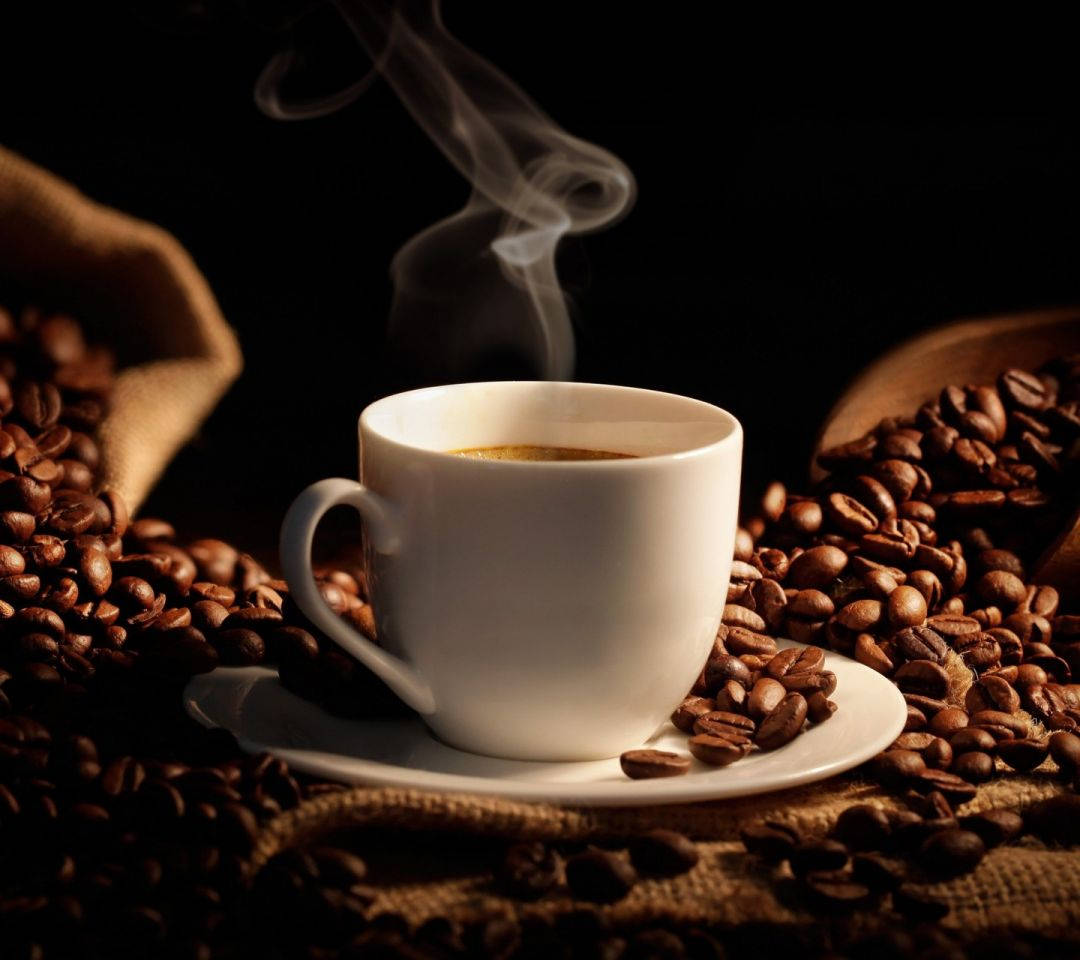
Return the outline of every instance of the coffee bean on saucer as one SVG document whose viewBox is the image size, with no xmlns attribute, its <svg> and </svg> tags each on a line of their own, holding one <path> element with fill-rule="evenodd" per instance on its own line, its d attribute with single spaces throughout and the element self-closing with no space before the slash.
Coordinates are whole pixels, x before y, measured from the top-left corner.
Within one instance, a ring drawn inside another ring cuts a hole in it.
<svg viewBox="0 0 1080 960">
<path fill-rule="evenodd" d="M 624 752 L 620 757 L 620 764 L 624 773 L 632 779 L 645 779 L 678 776 L 688 773 L 691 765 L 690 757 L 676 753 L 651 749 L 638 749 Z"/>
<path fill-rule="evenodd" d="M 703 762 L 715 766 L 723 766 L 728 765 L 744 757 L 750 750 L 749 742 L 737 744 L 726 738 L 707 734 L 698 734 L 689 738 L 688 747 L 692 755 Z"/>
<path fill-rule="evenodd" d="M 771 750 L 779 748 L 792 740 L 801 730 L 807 715 L 807 700 L 799 693 L 793 692 L 786 695 L 770 714 L 763 719 L 754 737 L 754 742 L 760 749 Z"/>
</svg>

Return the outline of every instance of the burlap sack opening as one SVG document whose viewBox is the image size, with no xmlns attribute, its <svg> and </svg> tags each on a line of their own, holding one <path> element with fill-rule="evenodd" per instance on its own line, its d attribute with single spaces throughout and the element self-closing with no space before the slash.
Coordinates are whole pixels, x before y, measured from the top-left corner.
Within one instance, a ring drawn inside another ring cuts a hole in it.
<svg viewBox="0 0 1080 960">
<path fill-rule="evenodd" d="M 235 336 L 223 318 L 212 292 L 189 255 L 170 234 L 158 227 L 96 203 L 65 182 L 4 148 L 0 148 L 0 278 L 43 304 L 76 314 L 95 337 L 117 348 L 120 364 L 111 409 L 100 430 L 104 483 L 121 491 L 134 512 L 176 451 L 189 440 L 241 370 L 242 358 Z"/>
</svg>

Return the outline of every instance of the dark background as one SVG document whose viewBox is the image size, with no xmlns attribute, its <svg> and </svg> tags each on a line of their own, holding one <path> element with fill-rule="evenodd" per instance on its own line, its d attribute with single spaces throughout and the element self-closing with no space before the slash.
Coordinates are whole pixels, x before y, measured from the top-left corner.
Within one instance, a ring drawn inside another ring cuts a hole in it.
<svg viewBox="0 0 1080 960">
<path fill-rule="evenodd" d="M 879 352 L 913 332 L 956 316 L 1080 301 L 1080 150 L 1071 79 L 1054 53 L 1011 34 L 992 46 L 968 33 L 946 38 L 937 24 L 916 24 L 911 37 L 864 24 L 697 22 L 687 10 L 636 12 L 629 5 L 456 3 L 443 11 L 450 30 L 506 71 L 568 131 L 616 152 L 638 177 L 639 199 L 630 216 L 606 232 L 567 241 L 560 264 L 578 325 L 578 378 L 674 390 L 721 404 L 741 418 L 747 431 L 746 490 L 758 489 L 772 475 L 801 479 L 816 429 L 845 382 Z M 143 511 L 173 517 L 186 532 L 233 537 L 258 549 L 273 543 L 280 514 L 303 485 L 322 476 L 356 474 L 355 416 L 373 398 L 414 383 L 414 372 L 395 366 L 384 350 L 391 256 L 409 236 L 462 206 L 469 189 L 381 82 L 336 116 L 293 124 L 269 120 L 253 104 L 254 78 L 289 35 L 280 28 L 290 5 L 216 3 L 154 6 L 152 20 L 120 3 L 72 12 L 66 5 L 36 4 L 30 12 L 0 14 L 0 141 L 72 181 L 89 195 L 172 230 L 202 268 L 242 341 L 248 368 L 192 445 L 179 456 Z M 293 32 L 312 53 L 304 84 L 328 90 L 369 67 L 331 12 L 316 13 Z"/>
</svg>

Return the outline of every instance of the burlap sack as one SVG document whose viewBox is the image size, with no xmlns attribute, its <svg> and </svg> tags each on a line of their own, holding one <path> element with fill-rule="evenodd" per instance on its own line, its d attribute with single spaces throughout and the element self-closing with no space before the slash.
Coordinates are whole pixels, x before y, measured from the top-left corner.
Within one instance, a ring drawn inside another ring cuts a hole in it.
<svg viewBox="0 0 1080 960">
<path fill-rule="evenodd" d="M 99 339 L 119 348 L 121 365 L 110 412 L 101 428 L 104 480 L 123 494 L 134 511 L 174 454 L 195 432 L 242 368 L 241 351 L 204 278 L 180 244 L 163 229 L 95 203 L 65 182 L 11 152 L 0 147 L 0 277 L 48 304 L 75 313 Z"/>
<path fill-rule="evenodd" d="M 737 838 L 743 825 L 765 817 L 791 823 L 810 836 L 822 836 L 842 809 L 853 803 L 870 802 L 888 809 L 902 804 L 856 773 L 800 788 L 754 797 L 698 804 L 628 808 L 578 808 L 398 789 L 358 789 L 316 797 L 271 821 L 258 838 L 252 866 L 257 869 L 285 847 L 311 845 L 335 831 L 354 827 L 415 830 L 415 844 L 402 840 L 402 856 L 412 867 L 408 876 L 389 880 L 373 875 L 378 897 L 371 910 L 397 912 L 415 925 L 434 916 L 469 919 L 542 913 L 551 916 L 578 906 L 563 895 L 524 905 L 501 896 L 486 865 L 440 848 L 430 831 L 449 837 L 473 836 L 570 841 L 625 837 L 637 831 L 660 826 L 682 831 L 700 841 L 701 862 L 689 873 L 673 879 L 648 879 L 639 883 L 625 900 L 601 909 L 617 924 L 669 922 L 681 925 L 808 924 L 825 920 L 788 892 L 788 867 L 771 868 L 746 853 Z M 1016 845 L 993 849 L 973 873 L 948 882 L 924 885 L 923 889 L 952 907 L 943 925 L 960 934 L 974 936 L 994 931 L 1034 932 L 1073 939 L 1080 933 L 1080 853 L 1070 849 L 1048 849 L 1031 837 Z M 985 784 L 963 814 L 1002 806 L 1019 810 L 1060 790 L 1048 761 L 1044 769 L 1025 776 L 1012 775 Z M 870 912 L 856 917 L 851 932 L 897 922 L 898 917 Z M 356 849 L 364 853 L 362 837 Z"/>
</svg>

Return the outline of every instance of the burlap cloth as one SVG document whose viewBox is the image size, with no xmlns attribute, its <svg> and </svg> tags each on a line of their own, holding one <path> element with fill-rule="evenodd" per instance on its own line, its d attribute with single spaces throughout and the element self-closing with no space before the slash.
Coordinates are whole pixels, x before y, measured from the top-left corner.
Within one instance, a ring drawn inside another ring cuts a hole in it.
<svg viewBox="0 0 1080 960">
<path fill-rule="evenodd" d="M 177 450 L 189 440 L 238 374 L 243 363 L 236 338 L 222 316 L 210 288 L 189 255 L 172 236 L 160 228 L 98 204 L 58 178 L 0 146 L 0 279 L 43 306 L 75 313 L 98 339 L 118 349 L 120 364 L 111 410 L 100 429 L 105 484 L 119 489 L 134 511 Z"/>
<path fill-rule="evenodd" d="M 75 312 L 104 341 L 118 348 L 122 363 L 101 441 L 107 480 L 137 506 L 176 451 L 191 437 L 241 369 L 241 352 L 204 278 L 178 242 L 164 230 L 93 202 L 56 177 L 0 147 L 0 277 L 47 305 Z M 417 838 L 415 849 L 403 848 L 402 857 L 433 866 L 427 874 L 379 884 L 374 909 L 396 911 L 414 923 L 436 915 L 500 915 L 524 908 L 501 897 L 492 883 L 489 865 L 422 854 L 431 837 L 520 838 L 570 841 L 616 838 L 653 826 L 673 827 L 701 841 L 701 863 L 682 878 L 642 881 L 625 900 L 605 909 L 617 923 L 662 920 L 697 924 L 806 923 L 818 919 L 784 893 L 784 868 L 771 869 L 745 854 L 737 836 L 746 822 L 767 817 L 792 823 L 809 834 L 822 834 L 846 805 L 863 800 L 896 807 L 897 801 L 855 773 L 781 793 L 713 803 L 636 808 L 577 808 L 399 789 L 357 789 L 315 797 L 270 822 L 259 836 L 251 863 L 256 870 L 277 852 L 349 828 L 405 830 Z M 1045 847 L 1029 837 L 1019 845 L 993 850 L 972 875 L 926 888 L 952 905 L 945 925 L 970 931 L 1007 929 L 1065 935 L 1080 921 L 1080 852 Z M 1060 789 L 1048 771 L 1005 777 L 984 785 L 964 813 L 1003 805 L 1019 809 Z M 570 901 L 556 896 L 523 909 L 551 913 L 572 908 Z"/>
<path fill-rule="evenodd" d="M 388 788 L 359 788 L 312 798 L 268 824 L 259 837 L 252 862 L 256 870 L 283 848 L 317 843 L 336 832 L 358 828 L 408 831 L 401 843 L 401 858 L 424 857 L 432 832 L 470 836 L 571 841 L 616 839 L 653 826 L 680 830 L 700 841 L 701 863 L 681 878 L 641 881 L 625 900 L 604 909 L 615 923 L 741 924 L 748 923 L 803 924 L 821 920 L 790 894 L 787 867 L 773 868 L 746 854 L 737 836 L 744 825 L 765 817 L 793 824 L 809 835 L 823 836 L 841 810 L 852 803 L 871 802 L 890 809 L 902 804 L 857 772 L 805 787 L 748 798 L 706 803 L 647 807 L 593 808 L 524 803 L 495 798 Z M 942 925 L 970 935 L 997 930 L 1028 931 L 1073 938 L 1080 919 L 1080 853 L 1070 849 L 1050 849 L 1030 837 L 1019 844 L 992 850 L 971 875 L 921 888 L 950 904 L 951 912 Z M 556 896 L 527 906 L 503 898 L 493 883 L 489 864 L 469 860 L 460 866 L 437 850 L 429 851 L 429 875 L 388 882 L 373 876 L 378 896 L 372 910 L 397 912 L 414 924 L 437 915 L 462 918 L 530 913 L 555 914 L 575 908 L 569 898 Z M 1003 776 L 982 786 L 976 798 L 960 810 L 964 814 L 1001 806 L 1020 809 L 1061 790 L 1049 761 L 1040 770 L 1026 776 Z M 890 918 L 867 915 L 861 921 L 868 929 Z M 362 836 L 355 847 L 364 853 Z"/>
</svg>

